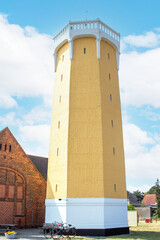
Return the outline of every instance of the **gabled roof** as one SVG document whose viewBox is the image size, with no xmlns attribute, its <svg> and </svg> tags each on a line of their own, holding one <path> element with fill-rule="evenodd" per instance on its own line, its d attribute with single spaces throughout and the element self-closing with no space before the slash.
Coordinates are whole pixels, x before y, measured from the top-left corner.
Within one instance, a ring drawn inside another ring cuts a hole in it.
<svg viewBox="0 0 160 240">
<path fill-rule="evenodd" d="M 143 203 L 145 205 L 156 205 L 156 194 L 148 194 L 144 196 Z"/>
<path fill-rule="evenodd" d="M 47 174 L 48 162 L 48 158 L 37 156 L 32 155 L 28 155 L 28 156 L 34 164 L 35 166 L 42 175 L 43 176 L 46 181 L 47 179 Z"/>
<path fill-rule="evenodd" d="M 11 133 L 8 127 L 5 128 L 0 131 L 0 137 L 1 137 L 6 133 L 4 132 L 9 131 Z"/>
<path fill-rule="evenodd" d="M 23 149 L 14 136 L 11 132 L 7 126 L 5 129 L 4 127 L 4 129 L 0 131 L 0 139 L 4 137 L 6 133 L 9 133 L 9 137 L 10 135 L 14 140 L 15 141 L 16 141 L 21 149 L 25 154 L 28 158 L 29 162 L 30 160 L 31 162 L 41 175 L 46 181 L 47 177 L 47 172 L 48 162 L 48 158 L 41 157 L 37 156 L 27 155 L 24 151 Z"/>
<path fill-rule="evenodd" d="M 136 207 L 140 207 L 141 205 L 141 203 L 136 196 L 132 193 L 128 191 L 127 192 L 127 199 L 128 199 L 130 204 Z"/>
</svg>

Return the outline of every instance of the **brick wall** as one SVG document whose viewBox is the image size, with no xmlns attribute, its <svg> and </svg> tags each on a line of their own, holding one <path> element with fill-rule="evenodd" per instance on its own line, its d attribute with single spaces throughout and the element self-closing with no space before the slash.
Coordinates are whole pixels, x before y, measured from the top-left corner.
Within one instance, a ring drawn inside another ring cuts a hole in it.
<svg viewBox="0 0 160 240">
<path fill-rule="evenodd" d="M 0 189 L 6 187 L 5 195 L 5 199 L 1 197 L 0 200 L 0 206 L 5 205 L 8 211 L 10 212 L 8 216 L 14 215 L 12 221 L 23 226 L 38 226 L 42 225 L 44 221 L 45 209 L 46 183 L 46 182 L 42 176 L 32 162 L 28 157 L 14 137 L 8 128 L 6 128 L 0 132 L 0 168 L 1 172 L 0 177 Z M 11 214 L 11 206 L 7 206 L 7 202 L 15 206 L 13 208 L 14 214 Z M 0 217 L 0 223 L 3 223 L 3 217 Z"/>
</svg>

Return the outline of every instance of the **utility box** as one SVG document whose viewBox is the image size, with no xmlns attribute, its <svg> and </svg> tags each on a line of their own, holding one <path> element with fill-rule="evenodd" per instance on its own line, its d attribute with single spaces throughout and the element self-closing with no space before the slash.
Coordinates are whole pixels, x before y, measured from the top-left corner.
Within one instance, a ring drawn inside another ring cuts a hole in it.
<svg viewBox="0 0 160 240">
<path fill-rule="evenodd" d="M 137 210 L 132 210 L 134 211 L 128 211 L 128 225 L 131 226 L 137 226 L 138 224 L 138 217 Z"/>
</svg>

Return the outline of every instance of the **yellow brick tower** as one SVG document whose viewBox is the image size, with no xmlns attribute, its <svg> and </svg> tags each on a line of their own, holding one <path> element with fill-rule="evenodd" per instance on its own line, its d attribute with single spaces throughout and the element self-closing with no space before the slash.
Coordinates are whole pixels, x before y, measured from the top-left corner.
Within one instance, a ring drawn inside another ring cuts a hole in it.
<svg viewBox="0 0 160 240">
<path fill-rule="evenodd" d="M 128 233 L 127 204 L 123 142 L 121 113 L 118 76 L 120 41 L 120 35 L 98 19 L 93 21 L 75 22 L 70 22 L 54 39 L 55 80 L 53 102 L 48 170 L 46 206 L 46 218 L 45 222 L 61 221 L 73 224 L 78 230 L 78 234 L 85 235 L 108 235 L 124 233 Z"/>
</svg>

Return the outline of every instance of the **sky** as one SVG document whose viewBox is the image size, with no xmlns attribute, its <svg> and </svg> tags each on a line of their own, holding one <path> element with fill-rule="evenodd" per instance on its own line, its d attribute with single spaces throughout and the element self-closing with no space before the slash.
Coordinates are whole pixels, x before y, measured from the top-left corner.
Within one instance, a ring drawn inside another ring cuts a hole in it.
<svg viewBox="0 0 160 240">
<path fill-rule="evenodd" d="M 121 34 L 121 48 L 119 78 L 122 113 L 124 145 L 125 155 L 126 171 L 127 189 L 131 191 L 139 190 L 145 192 L 154 184 L 157 178 L 160 178 L 160 64 L 160 19 L 159 14 L 160 4 L 160 0 L 136 0 L 132 1 L 124 0 L 109 0 L 89 1 L 63 0 L 59 1 L 49 0 L 0 0 L 0 130 L 8 126 L 11 131 L 27 154 L 31 154 L 35 155 L 48 157 L 51 116 L 51 110 L 54 82 L 53 37 L 70 21 L 99 19 Z"/>
</svg>

